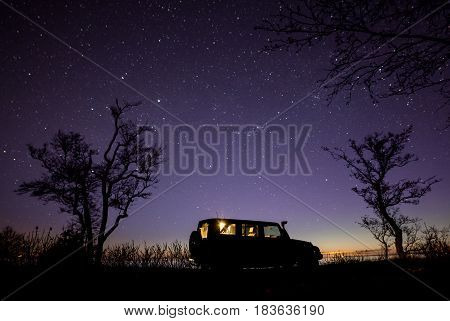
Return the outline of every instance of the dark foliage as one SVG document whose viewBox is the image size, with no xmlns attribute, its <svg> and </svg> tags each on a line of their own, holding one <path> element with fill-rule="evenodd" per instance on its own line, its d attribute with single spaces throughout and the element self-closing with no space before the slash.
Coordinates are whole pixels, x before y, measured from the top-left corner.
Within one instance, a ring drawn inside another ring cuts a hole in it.
<svg viewBox="0 0 450 321">
<path fill-rule="evenodd" d="M 14 266 L 41 266 L 48 267 L 69 256 L 70 256 L 65 263 L 70 265 L 87 263 L 87 256 L 85 251 L 79 249 L 84 245 L 83 235 L 77 230 L 70 228 L 66 228 L 59 234 L 53 234 L 51 229 L 47 231 L 37 228 L 31 232 L 27 233 L 18 233 L 10 227 L 5 227 L 0 233 L 0 264 L 4 264 Z"/>
<path fill-rule="evenodd" d="M 298 271 L 279 269 L 260 269 L 207 271 L 201 270 L 190 264 L 187 246 L 180 242 L 139 246 L 133 243 L 119 244 L 106 248 L 103 258 L 104 265 L 98 269 L 87 265 L 83 252 L 52 269 L 19 291 L 14 291 L 73 250 L 81 240 L 78 234 L 69 230 L 57 235 L 37 229 L 31 233 L 22 234 L 6 227 L 0 234 L 0 297 L 9 299 L 70 300 L 223 300 L 237 299 L 248 300 L 267 299 L 304 300 L 308 299 L 391 300 L 443 299 L 440 295 L 421 284 L 390 263 L 378 261 L 366 261 L 364 256 L 352 256 L 337 254 L 332 257 L 330 264 L 320 266 L 312 274 Z M 447 255 L 427 255 L 427 260 L 417 258 L 395 263 L 422 280 L 444 295 L 449 295 L 448 283 L 442 282 L 448 273 L 449 258 L 447 249 Z M 429 242 L 423 244 L 434 244 L 433 248 L 438 248 L 437 244 L 446 241 L 441 231 L 437 231 L 440 241 L 435 243 L 434 232 L 430 232 Z M 399 286 L 386 291 L 385 282 L 396 282 Z M 28 251 L 33 255 L 26 257 L 22 254 Z"/>
<path fill-rule="evenodd" d="M 448 259 L 436 259 L 432 261 L 416 260 L 398 262 L 410 275 L 406 273 L 387 261 L 381 262 L 344 262 L 320 266 L 314 274 L 308 275 L 293 271 L 273 270 L 230 270 L 216 271 L 190 270 L 151 270 L 126 267 L 93 271 L 89 274 L 77 272 L 72 270 L 52 271 L 29 286 L 9 297 L 10 300 L 120 300 L 285 300 L 441 300 L 450 295 L 447 279 L 449 264 Z M 21 269 L 16 269 L 0 276 L 0 296 L 3 298 L 29 278 L 30 274 Z M 425 282 L 436 291 L 431 290 L 415 279 L 411 275 Z M 388 291 L 385 284 L 394 284 L 398 286 L 390 286 Z"/>
</svg>

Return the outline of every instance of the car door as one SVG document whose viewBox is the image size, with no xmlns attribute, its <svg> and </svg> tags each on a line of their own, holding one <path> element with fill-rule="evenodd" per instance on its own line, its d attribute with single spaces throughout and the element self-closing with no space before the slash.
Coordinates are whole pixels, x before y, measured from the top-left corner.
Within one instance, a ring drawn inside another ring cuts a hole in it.
<svg viewBox="0 0 450 321">
<path fill-rule="evenodd" d="M 262 228 L 263 236 L 264 250 L 263 254 L 264 260 L 267 264 L 274 265 L 282 264 L 284 261 L 284 253 L 286 252 L 285 243 L 283 242 L 281 230 L 278 224 L 264 224 Z"/>
<path fill-rule="evenodd" d="M 216 227 L 217 230 L 216 245 L 214 249 L 214 254 L 215 260 L 218 264 L 223 265 L 233 265 L 237 263 L 236 252 L 237 247 L 238 249 L 238 241 L 236 231 L 236 223 L 232 221 L 224 220 L 218 220 Z"/>
<path fill-rule="evenodd" d="M 242 260 L 244 264 L 252 265 L 256 265 L 261 263 L 262 245 L 261 239 L 260 225 L 255 222 L 247 222 L 241 224 L 241 234 L 242 256 Z"/>
</svg>

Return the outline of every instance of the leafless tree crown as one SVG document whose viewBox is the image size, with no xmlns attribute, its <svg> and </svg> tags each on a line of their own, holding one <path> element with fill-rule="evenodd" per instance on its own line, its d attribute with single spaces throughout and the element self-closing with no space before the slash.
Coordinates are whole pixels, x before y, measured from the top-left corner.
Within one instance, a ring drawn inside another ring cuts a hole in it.
<svg viewBox="0 0 450 321">
<path fill-rule="evenodd" d="M 299 51 L 323 41 L 334 41 L 335 45 L 330 56 L 331 67 L 326 76 L 321 82 L 329 91 L 330 100 L 342 92 L 348 103 L 351 99 L 354 88 L 358 85 L 368 92 L 374 101 L 391 96 L 406 95 L 431 87 L 437 90 L 444 98 L 445 104 L 450 104 L 450 72 L 449 68 L 450 50 L 450 5 L 441 0 L 397 0 L 393 1 L 379 0 L 375 1 L 369 0 L 357 1 L 297 0 L 280 6 L 279 12 L 265 20 L 257 29 L 267 31 L 274 35 L 264 49 L 270 51 L 285 49 L 293 49 Z"/>
</svg>

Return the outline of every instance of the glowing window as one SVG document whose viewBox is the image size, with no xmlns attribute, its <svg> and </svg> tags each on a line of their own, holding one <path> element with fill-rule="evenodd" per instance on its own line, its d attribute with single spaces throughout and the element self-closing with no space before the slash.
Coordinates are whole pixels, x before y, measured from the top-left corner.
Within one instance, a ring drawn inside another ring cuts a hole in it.
<svg viewBox="0 0 450 321">
<path fill-rule="evenodd" d="M 258 225 L 252 224 L 242 224 L 242 236 L 249 237 L 258 237 Z"/>
<path fill-rule="evenodd" d="M 275 225 L 267 225 L 269 226 L 264 226 L 264 237 L 267 238 L 279 238 L 281 237 L 281 233 L 279 227 Z"/>
<path fill-rule="evenodd" d="M 208 235 L 208 223 L 203 223 L 201 227 L 200 226 L 200 231 L 201 237 L 202 239 L 206 239 Z"/>
<path fill-rule="evenodd" d="M 235 235 L 236 233 L 236 224 L 232 224 L 222 221 L 220 221 L 219 224 L 219 234 L 224 235 Z"/>
</svg>

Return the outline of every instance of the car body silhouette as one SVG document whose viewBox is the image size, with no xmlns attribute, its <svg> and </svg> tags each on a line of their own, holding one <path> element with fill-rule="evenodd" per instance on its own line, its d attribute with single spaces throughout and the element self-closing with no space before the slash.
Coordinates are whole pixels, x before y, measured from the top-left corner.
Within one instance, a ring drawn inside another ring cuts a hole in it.
<svg viewBox="0 0 450 321">
<path fill-rule="evenodd" d="M 285 228 L 286 221 L 281 223 L 260 221 L 216 218 L 199 221 L 197 230 L 191 233 L 189 241 L 189 248 L 192 260 L 202 268 L 247 267 L 292 267 L 310 270 L 318 265 L 322 255 L 318 247 L 309 242 L 291 239 Z"/>
</svg>

